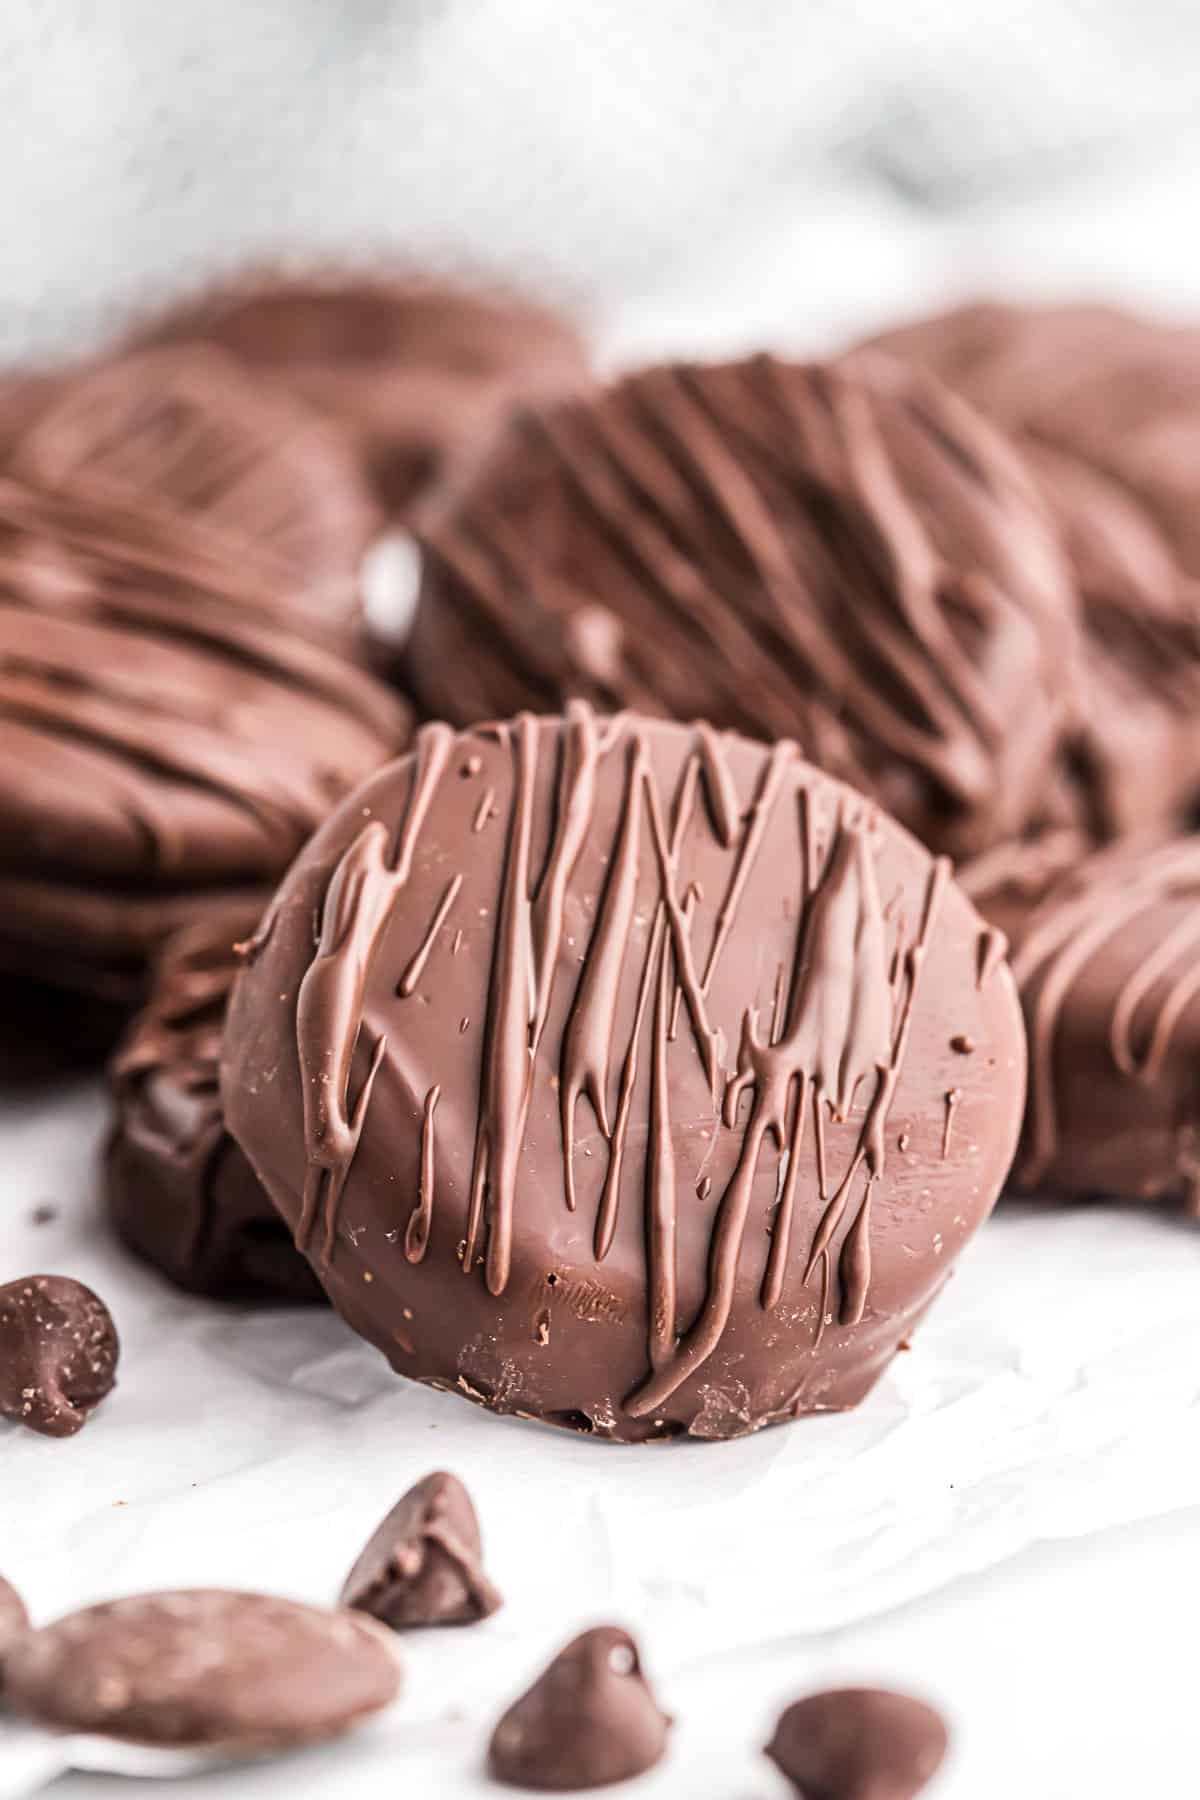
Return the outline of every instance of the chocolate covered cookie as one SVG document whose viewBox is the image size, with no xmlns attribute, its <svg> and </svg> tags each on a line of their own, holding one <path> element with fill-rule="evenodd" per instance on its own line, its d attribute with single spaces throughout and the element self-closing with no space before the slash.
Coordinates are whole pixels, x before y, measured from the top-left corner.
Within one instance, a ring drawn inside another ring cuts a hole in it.
<svg viewBox="0 0 1200 1800">
<path fill-rule="evenodd" d="M 287 875 L 233 994 L 224 1042 L 223 1091 L 228 1123 L 341 1313 L 403 1373 L 492 1407 L 614 1439 L 727 1436 L 861 1400 L 937 1294 L 960 1248 L 989 1211 L 1012 1156 L 1024 1093 L 1024 1036 L 1001 945 L 934 858 L 868 800 L 807 764 L 790 740 L 767 748 L 727 733 L 624 715 L 603 723 L 579 703 L 562 719 L 519 719 L 459 735 L 443 724 L 424 728 L 414 752 L 360 787 L 318 834 Z"/>
<path fill-rule="evenodd" d="M 1047 882 L 1038 900 L 1012 893 L 999 866 L 979 888 L 979 906 L 1004 920 L 1014 937 L 1012 964 L 1025 1013 L 1029 1044 L 1029 1090 L 1025 1128 L 1011 1182 L 1016 1190 L 1058 1196 L 1172 1200 L 1200 1216 L 1200 839 L 1191 837 L 1150 850 L 1116 847 Z"/>
<path fill-rule="evenodd" d="M 326 646 L 283 630 L 253 604 L 256 577 L 233 556 L 211 575 L 177 557 L 175 529 L 165 520 L 6 482 L 0 490 L 0 963 L 24 975 L 121 999 L 138 990 L 147 955 L 170 931 L 224 896 L 260 888 L 278 875 L 336 800 L 404 741 L 409 720 L 401 702 Z"/>
<path fill-rule="evenodd" d="M 1195 524 L 1200 483 L 1200 334 L 1101 306 L 1022 307 L 992 303 L 968 305 L 883 334 L 874 344 L 937 373 L 1015 436 L 1061 533 L 1080 595 L 1084 630 L 1080 721 L 1046 808 L 1049 824 L 1073 816 L 1092 841 L 1104 841 L 1157 820 L 1177 823 L 1200 794 L 1200 615 L 1195 577 L 1200 576 L 1200 533 Z"/>
<path fill-rule="evenodd" d="M 171 546 L 165 571 L 229 570 L 241 576 L 242 602 L 348 649 L 353 645 L 360 621 L 359 564 L 380 523 L 353 456 L 336 430 L 288 392 L 258 383 L 219 349 L 197 344 L 117 355 L 57 376 L 14 440 L 6 465 L 16 478 L 87 505 L 100 532 L 106 511 L 135 520 L 147 514 Z"/>
<path fill-rule="evenodd" d="M 124 1242 L 182 1289 L 221 1298 L 298 1302 L 322 1299 L 322 1291 L 238 1146 L 225 1130 L 218 1075 L 221 1038 L 228 999 L 240 961 L 240 948 L 252 939 L 265 904 L 263 899 L 221 907 L 168 941 L 154 968 L 149 996 L 118 1049 L 109 1072 L 116 1116 L 105 1155 L 104 1187 L 109 1214 Z"/>
<path fill-rule="evenodd" d="M 427 712 L 461 722 L 560 705 L 565 694 L 729 727 L 760 737 L 793 736 L 817 764 L 877 797 L 931 847 L 963 855 L 1020 830 L 1035 809 L 1074 713 L 1075 595 L 1059 545 L 1027 470 L 1006 441 L 968 406 L 931 380 L 877 357 L 869 369 L 787 365 L 765 356 L 720 367 L 662 367 L 628 378 L 594 397 L 521 417 L 461 499 L 427 534 L 424 580 L 407 654 L 408 679 Z"/>
<path fill-rule="evenodd" d="M 176 309 L 143 333 L 150 341 L 203 341 L 217 346 L 256 374 L 303 398 L 343 430 L 378 501 L 391 513 L 405 518 L 473 457 L 516 401 L 543 398 L 584 384 L 587 363 L 581 341 L 566 320 L 546 309 L 505 294 L 406 276 L 333 274 L 250 278 Z"/>
</svg>

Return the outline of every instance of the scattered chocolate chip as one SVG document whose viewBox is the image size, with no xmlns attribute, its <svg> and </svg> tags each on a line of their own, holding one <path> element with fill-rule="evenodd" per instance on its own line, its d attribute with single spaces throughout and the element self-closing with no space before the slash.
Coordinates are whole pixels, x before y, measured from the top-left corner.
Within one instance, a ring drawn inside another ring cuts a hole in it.
<svg viewBox="0 0 1200 1800">
<path fill-rule="evenodd" d="M 916 1699 L 882 1690 L 848 1689 L 815 1694 L 786 1708 L 765 1751 L 805 1800 L 911 1800 L 925 1787 L 943 1761 L 947 1746 L 947 1730 L 938 1712 Z"/>
<path fill-rule="evenodd" d="M 636 1644 L 624 1630 L 603 1626 L 578 1636 L 559 1653 L 531 1688 L 509 1708 L 496 1727 L 490 1744 L 489 1769 L 496 1780 L 537 1790 L 565 1792 L 617 1783 L 644 1773 L 662 1758 L 671 1721 L 659 1708 L 642 1672 Z"/>
<path fill-rule="evenodd" d="M 468 1624 L 488 1617 L 502 1605 L 501 1597 L 484 1575 L 478 1518 L 467 1490 L 455 1476 L 441 1472 L 429 1475 L 407 1492 L 384 1518 L 352 1568 L 342 1590 L 341 1604 L 372 1615 L 397 1630 L 426 1626 Z"/>
<path fill-rule="evenodd" d="M 0 1690 L 3 1686 L 5 1661 L 10 1649 L 28 1628 L 28 1616 L 22 1600 L 10 1583 L 0 1576 Z"/>
<path fill-rule="evenodd" d="M 338 1736 L 394 1699 L 400 1688 L 400 1664 L 393 1640 L 371 1620 L 277 1598 L 215 1589 L 143 1595 L 91 1607 L 21 1639 L 8 1659 L 5 1700 L 15 1712 L 52 1731 L 103 1735 L 127 1742 L 196 1749 L 237 1756 L 280 1751 Z"/>
<path fill-rule="evenodd" d="M 47 1436 L 66 1437 L 82 1429 L 89 1414 L 113 1388 L 119 1352 L 117 1332 L 108 1309 L 95 1293 L 70 1277 L 35 1275 L 0 1286 L 0 1414 Z"/>
<path fill-rule="evenodd" d="M 40 1227 L 53 1223 L 58 1216 L 58 1209 L 53 1205 L 46 1203 L 41 1203 L 34 1208 L 30 1215 L 30 1223 L 35 1227 Z"/>
<path fill-rule="evenodd" d="M 974 1052 L 976 1047 L 973 1039 L 969 1035 L 960 1033 L 952 1037 L 950 1041 L 950 1046 L 952 1050 L 961 1055 L 968 1055 Z"/>
</svg>

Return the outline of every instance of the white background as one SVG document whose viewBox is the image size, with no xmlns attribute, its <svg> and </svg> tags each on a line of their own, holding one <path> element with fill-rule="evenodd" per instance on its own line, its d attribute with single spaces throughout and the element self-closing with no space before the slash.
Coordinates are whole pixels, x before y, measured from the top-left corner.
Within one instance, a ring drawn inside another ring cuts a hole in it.
<svg viewBox="0 0 1200 1800">
<path fill-rule="evenodd" d="M 105 1112 L 98 1087 L 0 1104 L 5 1173 L 0 1281 L 45 1268 L 79 1275 L 109 1297 L 125 1340 L 120 1388 L 78 1440 L 55 1444 L 0 1426 L 0 1564 L 42 1619 L 82 1601 L 149 1586 L 219 1581 L 329 1600 L 370 1527 L 407 1484 L 437 1465 L 456 1469 L 476 1494 L 505 1610 L 481 1629 L 412 1639 L 408 1696 L 382 1728 L 352 1745 L 178 1789 L 211 1797 L 484 1794 L 479 1758 L 497 1711 L 574 1629 L 608 1616 L 634 1627 L 677 1724 L 669 1760 L 636 1791 L 651 1800 L 763 1800 L 784 1790 L 757 1752 L 781 1703 L 816 1684 L 864 1678 L 924 1692 L 948 1712 L 956 1743 L 937 1800 L 1113 1800 L 1194 1792 L 1200 1752 L 1193 1621 L 1200 1582 L 1200 1233 L 1148 1211 L 1003 1209 L 914 1345 L 858 1414 L 781 1429 L 740 1445 L 623 1452 L 492 1419 L 450 1398 L 403 1387 L 331 1317 L 238 1313 L 179 1298 L 116 1251 L 98 1218 L 94 1159 Z M 1195 214 L 1200 37 L 1195 8 L 1164 1 L 994 6 L 768 5 L 389 4 L 375 0 L 222 0 L 179 8 L 153 0 L 9 0 L 0 20 L 0 350 L 41 354 L 86 343 L 129 310 L 256 254 L 397 252 L 536 282 L 591 312 L 604 359 L 822 345 L 902 311 L 985 286 L 1031 293 L 1096 292 L 1200 313 Z M 0 1794 L 25 1791 L 26 1744 L 0 1741 Z M 60 1800 L 116 1794 L 116 1782 L 70 1775 L 53 1790 Z M 48 1200 L 60 1217 L 34 1228 L 28 1214 Z"/>
</svg>

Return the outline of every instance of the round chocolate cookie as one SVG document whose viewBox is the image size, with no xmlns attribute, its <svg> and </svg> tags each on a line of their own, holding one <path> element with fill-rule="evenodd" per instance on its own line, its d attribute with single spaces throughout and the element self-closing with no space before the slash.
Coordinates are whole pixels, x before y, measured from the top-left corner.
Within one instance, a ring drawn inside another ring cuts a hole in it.
<svg viewBox="0 0 1200 1800">
<path fill-rule="evenodd" d="M 787 365 L 764 356 L 728 366 L 652 368 L 587 399 L 520 418 L 464 496 L 426 535 L 425 577 L 405 661 L 413 690 L 427 713 L 461 722 L 559 705 L 569 693 L 770 737 L 791 735 L 821 767 L 871 792 L 931 847 L 965 855 L 1024 828 L 1074 714 L 1075 596 L 1055 535 L 1024 466 L 1005 441 L 966 405 L 929 379 L 879 357 L 869 369 Z"/>
<path fill-rule="evenodd" d="M 229 995 L 240 960 L 239 948 L 252 940 L 263 909 L 261 901 L 222 907 L 169 940 L 156 964 L 149 996 L 109 1068 L 116 1115 L 105 1157 L 105 1192 L 109 1213 L 123 1241 L 184 1290 L 222 1298 L 296 1302 L 322 1299 L 322 1290 L 237 1145 L 225 1130 L 218 1075 L 221 1038 Z"/>
<path fill-rule="evenodd" d="M 542 307 L 499 293 L 405 276 L 335 274 L 250 278 L 177 309 L 144 333 L 152 341 L 207 341 L 302 397 L 345 430 L 376 497 L 390 514 L 406 517 L 462 463 L 477 456 L 481 445 L 516 401 L 543 398 L 584 384 L 588 369 L 581 341 L 566 320 Z"/>
<path fill-rule="evenodd" d="M 1093 839 L 1108 841 L 1151 820 L 1179 820 L 1200 794 L 1200 619 L 1195 578 L 1200 575 L 1200 334 L 1099 306 L 1028 307 L 977 303 L 886 333 L 873 344 L 935 372 L 1015 435 L 1060 529 L 1079 590 L 1084 628 L 1081 725 L 1064 765 L 1062 785 L 1068 805 Z"/>
<path fill-rule="evenodd" d="M 167 575 L 184 566 L 200 580 L 208 568 L 240 570 L 245 603 L 348 647 L 359 622 L 359 564 L 380 520 L 342 437 L 321 416 L 285 392 L 255 381 L 231 357 L 202 344 L 129 353 L 61 375 L 27 420 L 6 461 L 13 476 L 65 498 L 83 498 L 94 518 L 113 513 L 150 517 L 175 544 Z"/>
<path fill-rule="evenodd" d="M 337 799 L 404 742 L 408 723 L 405 707 L 364 673 L 318 643 L 288 633 L 243 600 L 245 573 L 234 558 L 212 583 L 174 561 L 174 531 L 167 521 L 119 514 L 7 482 L 0 484 L 0 962 L 17 973 L 120 998 L 138 987 L 147 954 L 170 930 L 230 892 L 260 888 L 279 874 Z"/>
<path fill-rule="evenodd" d="M 366 783 L 338 810 L 289 871 L 233 991 L 221 1073 L 227 1120 L 340 1312 L 404 1374 L 508 1412 L 611 1438 L 732 1437 L 805 1412 L 851 1406 L 868 1391 L 942 1286 L 958 1251 L 989 1211 L 1011 1160 L 1023 1101 L 1025 1040 L 999 941 L 928 853 L 871 802 L 807 764 L 791 741 L 765 747 L 727 733 L 624 715 L 602 723 L 577 702 L 564 720 L 522 718 L 464 734 L 428 725 L 412 753 Z"/>
<path fill-rule="evenodd" d="M 978 887 L 980 908 L 1003 920 L 1015 939 L 1012 964 L 1026 1018 L 1029 1046 L 1029 1091 L 1024 1135 L 1011 1180 L 1016 1190 L 1056 1196 L 1175 1200 L 1200 1217 L 1200 838 L 1189 838 L 1153 849 L 1114 848 L 1049 882 L 1036 904 L 1012 889 L 998 864 Z"/>
</svg>

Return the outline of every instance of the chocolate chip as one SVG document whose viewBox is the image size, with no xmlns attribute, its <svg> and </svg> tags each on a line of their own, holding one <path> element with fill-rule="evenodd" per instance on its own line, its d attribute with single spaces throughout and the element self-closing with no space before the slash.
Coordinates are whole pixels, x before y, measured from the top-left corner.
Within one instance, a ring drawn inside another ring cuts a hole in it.
<svg viewBox="0 0 1200 1800">
<path fill-rule="evenodd" d="M 806 1800 L 911 1800 L 925 1787 L 942 1762 L 947 1746 L 947 1730 L 939 1714 L 919 1700 L 882 1690 L 848 1689 L 815 1694 L 790 1706 L 781 1715 L 766 1753 Z"/>
<path fill-rule="evenodd" d="M 21 1639 L 8 1659 L 5 1700 L 15 1712 L 52 1731 L 103 1735 L 126 1742 L 214 1751 L 235 1756 L 280 1751 L 338 1736 L 392 1701 L 400 1688 L 400 1666 L 393 1639 L 371 1620 L 271 1597 L 215 1589 L 143 1595 L 91 1607 Z"/>
<path fill-rule="evenodd" d="M 355 1563 L 342 1589 L 341 1604 L 370 1614 L 397 1630 L 426 1626 L 466 1624 L 486 1618 L 502 1605 L 501 1597 L 482 1571 L 480 1527 L 470 1496 L 456 1476 L 440 1472 L 429 1475 L 407 1492 L 384 1518 Z"/>
<path fill-rule="evenodd" d="M 965 1055 L 973 1053 L 976 1047 L 973 1038 L 967 1034 L 961 1033 L 952 1037 L 950 1041 L 950 1048 L 958 1054 Z"/>
<path fill-rule="evenodd" d="M 0 1576 L 0 1689 L 3 1688 L 5 1662 L 9 1651 L 28 1628 L 28 1617 L 24 1604 L 14 1588 L 4 1578 Z"/>
<path fill-rule="evenodd" d="M 541 1791 L 570 1791 L 613 1784 L 640 1775 L 655 1765 L 664 1753 L 671 1719 L 660 1710 L 642 1672 L 637 1647 L 626 1631 L 604 1626 L 581 1634 L 563 1649 L 534 1684 L 503 1716 L 492 1735 L 489 1757 L 489 1770 L 496 1780 Z"/>
<path fill-rule="evenodd" d="M 62 1437 L 79 1432 L 90 1413 L 113 1388 L 119 1352 L 118 1336 L 109 1310 L 94 1292 L 75 1280 L 63 1276 L 35 1275 L 0 1286 L 0 1414 L 44 1435 Z"/>
</svg>

